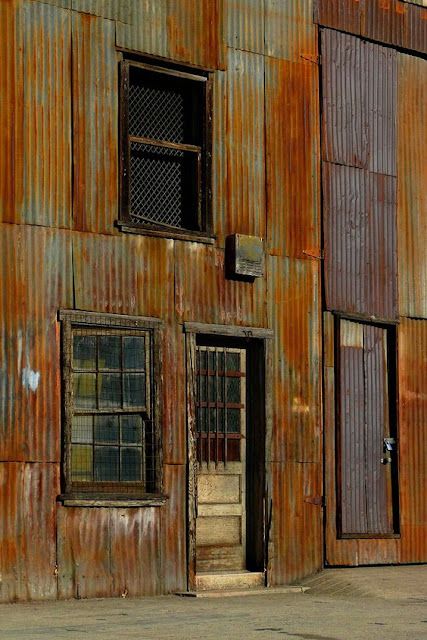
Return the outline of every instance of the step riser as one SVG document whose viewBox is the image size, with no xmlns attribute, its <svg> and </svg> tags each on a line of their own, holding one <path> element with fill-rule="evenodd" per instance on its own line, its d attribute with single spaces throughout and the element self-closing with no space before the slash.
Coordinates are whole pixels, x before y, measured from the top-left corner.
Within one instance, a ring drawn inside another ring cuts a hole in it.
<svg viewBox="0 0 427 640">
<path fill-rule="evenodd" d="M 264 573 L 248 573 L 236 574 L 200 574 L 196 576 L 196 586 L 198 591 L 214 591 L 238 589 L 241 590 L 255 588 L 259 588 L 264 586 Z"/>
</svg>

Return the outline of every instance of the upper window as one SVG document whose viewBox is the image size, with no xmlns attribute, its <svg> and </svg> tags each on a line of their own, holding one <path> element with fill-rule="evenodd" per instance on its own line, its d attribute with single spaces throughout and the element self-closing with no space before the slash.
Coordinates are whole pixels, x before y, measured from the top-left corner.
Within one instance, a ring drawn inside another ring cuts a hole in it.
<svg viewBox="0 0 427 640">
<path fill-rule="evenodd" d="M 208 222 L 207 207 L 209 199 L 207 149 L 209 125 L 209 83 L 206 75 L 177 71 L 125 60 L 122 64 L 121 103 L 121 170 L 122 182 L 121 223 L 130 226 L 166 232 L 202 234 L 210 231 Z"/>
<path fill-rule="evenodd" d="M 65 394 L 65 424 L 64 453 L 66 490 L 68 494 L 87 492 L 116 495 L 140 496 L 158 493 L 160 489 L 158 457 L 159 453 L 158 420 L 155 415 L 153 345 L 155 326 L 140 319 L 130 320 L 126 318 L 91 314 L 64 312 L 63 374 Z"/>
</svg>

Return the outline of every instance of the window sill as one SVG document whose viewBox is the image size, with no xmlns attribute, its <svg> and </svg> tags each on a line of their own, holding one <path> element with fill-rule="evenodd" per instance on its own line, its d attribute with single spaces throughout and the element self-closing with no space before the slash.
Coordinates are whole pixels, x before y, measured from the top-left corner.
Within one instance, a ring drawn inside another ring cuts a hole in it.
<svg viewBox="0 0 427 640">
<path fill-rule="evenodd" d="M 208 233 L 198 232 L 192 232 L 188 230 L 179 231 L 179 230 L 158 229 L 136 225 L 118 220 L 116 223 L 121 232 L 126 233 L 151 236 L 177 240 L 188 241 L 214 245 L 216 238 Z"/>
<path fill-rule="evenodd" d="M 104 495 L 106 496 L 76 496 L 64 494 L 57 497 L 57 501 L 62 503 L 66 507 L 119 507 L 123 508 L 138 507 L 159 507 L 165 504 L 169 496 L 161 495 L 152 495 L 140 498 L 125 496 L 121 497 Z"/>
</svg>

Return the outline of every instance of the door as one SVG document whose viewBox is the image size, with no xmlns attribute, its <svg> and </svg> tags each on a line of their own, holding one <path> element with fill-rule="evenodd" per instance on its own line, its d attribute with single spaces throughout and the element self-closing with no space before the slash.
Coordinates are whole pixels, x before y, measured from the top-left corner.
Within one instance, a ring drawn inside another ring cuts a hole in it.
<svg viewBox="0 0 427 640">
<path fill-rule="evenodd" d="M 198 469 L 197 480 L 196 539 L 196 573 L 218 571 L 227 572 L 246 569 L 246 349 L 212 346 L 196 346 L 196 444 Z"/>
</svg>

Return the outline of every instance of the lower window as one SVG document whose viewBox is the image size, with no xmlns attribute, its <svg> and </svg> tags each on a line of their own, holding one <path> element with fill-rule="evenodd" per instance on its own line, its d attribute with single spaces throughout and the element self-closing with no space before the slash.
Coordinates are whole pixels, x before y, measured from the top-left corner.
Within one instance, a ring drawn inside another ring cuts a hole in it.
<svg viewBox="0 0 427 640">
<path fill-rule="evenodd" d="M 159 464 L 160 445 L 154 388 L 155 366 L 153 358 L 157 321 L 75 312 L 62 312 L 63 330 L 63 369 L 65 430 L 64 435 L 64 476 L 67 494 L 92 493 L 113 496 L 119 495 L 132 497 L 158 493 L 160 489 Z"/>
</svg>

